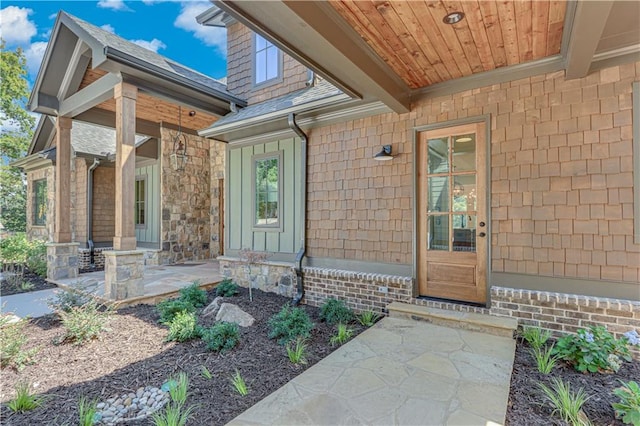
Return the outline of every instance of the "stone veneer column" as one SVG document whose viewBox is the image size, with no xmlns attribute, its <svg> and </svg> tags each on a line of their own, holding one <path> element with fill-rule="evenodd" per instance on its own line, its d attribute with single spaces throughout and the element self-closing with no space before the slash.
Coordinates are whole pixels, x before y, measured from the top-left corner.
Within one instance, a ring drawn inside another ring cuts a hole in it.
<svg viewBox="0 0 640 426">
<path fill-rule="evenodd" d="M 79 243 L 47 243 L 47 278 L 54 281 L 67 278 L 77 278 L 78 274 L 78 251 Z"/>
<path fill-rule="evenodd" d="M 134 251 L 103 251 L 105 262 L 105 296 L 113 300 L 123 300 L 144 295 L 144 287 L 143 280 L 144 268 L 143 251 L 132 250 Z"/>
</svg>

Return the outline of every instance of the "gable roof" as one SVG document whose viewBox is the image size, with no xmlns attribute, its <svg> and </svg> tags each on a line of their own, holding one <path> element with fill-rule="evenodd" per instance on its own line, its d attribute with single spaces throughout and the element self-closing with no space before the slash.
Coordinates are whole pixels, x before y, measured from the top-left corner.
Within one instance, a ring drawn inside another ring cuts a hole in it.
<svg viewBox="0 0 640 426">
<path fill-rule="evenodd" d="M 113 74 L 116 79 L 134 84 L 141 90 L 162 98 L 168 98 L 218 116 L 224 115 L 230 111 L 230 102 L 244 107 L 246 102 L 227 91 L 225 84 L 100 28 L 60 10 L 58 15 L 32 92 L 28 104 L 29 109 L 46 114 L 57 115 L 63 101 L 79 90 L 82 79 L 87 69 L 99 69 Z"/>
</svg>

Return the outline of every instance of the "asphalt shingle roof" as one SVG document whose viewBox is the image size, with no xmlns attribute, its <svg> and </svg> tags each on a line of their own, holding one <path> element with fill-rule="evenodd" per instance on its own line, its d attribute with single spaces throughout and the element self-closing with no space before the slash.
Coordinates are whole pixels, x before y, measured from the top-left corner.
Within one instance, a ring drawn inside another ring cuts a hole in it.
<svg viewBox="0 0 640 426">
<path fill-rule="evenodd" d="M 214 89 L 231 95 L 226 89 L 226 85 L 215 79 L 180 64 L 155 52 L 149 50 L 103 29 L 95 26 L 74 16 L 61 12 L 88 34 L 105 47 L 112 48 L 159 68 L 174 74 Z"/>
<path fill-rule="evenodd" d="M 296 107 L 303 109 L 305 104 L 338 95 L 343 94 L 343 92 L 325 80 L 319 80 L 316 85 L 293 92 L 286 95 L 243 108 L 234 113 L 230 113 L 216 121 L 210 128 L 213 129 L 222 126 L 267 114 Z"/>
<path fill-rule="evenodd" d="M 71 131 L 71 143 L 75 152 L 100 156 L 114 155 L 116 151 L 116 133 L 114 129 L 90 124 L 74 120 Z M 136 135 L 136 146 L 146 139 L 146 136 Z"/>
</svg>

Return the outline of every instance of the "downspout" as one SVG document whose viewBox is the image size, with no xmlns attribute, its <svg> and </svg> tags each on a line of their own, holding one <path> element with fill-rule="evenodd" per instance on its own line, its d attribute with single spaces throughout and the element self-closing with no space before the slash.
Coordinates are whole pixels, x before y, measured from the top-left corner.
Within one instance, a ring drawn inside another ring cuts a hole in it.
<svg viewBox="0 0 640 426">
<path fill-rule="evenodd" d="M 87 247 L 90 251 L 90 263 L 92 266 L 95 264 L 94 259 L 94 243 L 92 239 L 93 217 L 93 173 L 100 163 L 100 159 L 94 158 L 93 164 L 88 168 L 87 185 Z"/>
<path fill-rule="evenodd" d="M 302 173 L 301 192 L 301 229 L 300 233 L 301 237 L 301 246 L 295 258 L 296 265 L 294 269 L 296 274 L 296 282 L 297 292 L 292 302 L 294 306 L 299 305 L 304 296 L 304 289 L 302 267 L 302 262 L 306 252 L 306 214 L 307 172 L 306 168 L 307 162 L 307 136 L 296 123 L 294 113 L 288 114 L 288 121 L 289 127 L 301 138 L 301 169 Z"/>
</svg>

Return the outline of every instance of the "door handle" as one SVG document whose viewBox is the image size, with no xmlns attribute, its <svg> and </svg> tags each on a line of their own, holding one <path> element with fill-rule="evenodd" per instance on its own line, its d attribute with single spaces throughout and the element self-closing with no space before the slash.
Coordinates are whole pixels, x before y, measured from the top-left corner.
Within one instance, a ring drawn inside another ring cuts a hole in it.
<svg viewBox="0 0 640 426">
<path fill-rule="evenodd" d="M 485 232 L 481 232 L 477 235 L 480 237 L 485 237 L 486 235 L 486 233 Z"/>
</svg>

